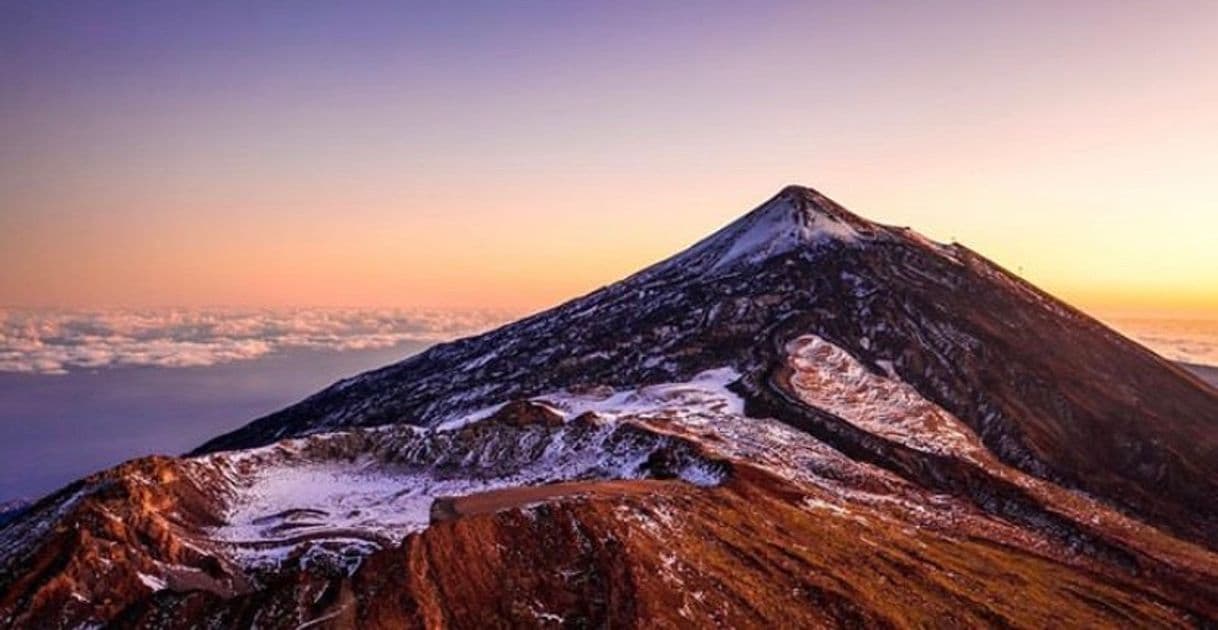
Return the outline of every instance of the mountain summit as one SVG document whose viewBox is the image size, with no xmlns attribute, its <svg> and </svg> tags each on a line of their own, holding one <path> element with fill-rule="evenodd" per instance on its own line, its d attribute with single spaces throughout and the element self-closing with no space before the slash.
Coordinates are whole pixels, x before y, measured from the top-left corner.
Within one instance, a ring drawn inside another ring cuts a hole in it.
<svg viewBox="0 0 1218 630">
<path fill-rule="evenodd" d="M 0 622 L 19 628 L 111 623 L 119 627 L 279 627 L 836 626 L 1197 626 L 1218 616 L 1218 391 L 973 252 L 859 218 L 812 189 L 790 187 L 682 253 L 605 288 L 488 333 L 440 345 L 395 364 L 341 381 L 303 401 L 214 439 L 187 457 L 138 459 L 67 486 L 0 530 Z"/>
<path fill-rule="evenodd" d="M 753 264 L 828 240 L 849 243 L 867 238 L 875 233 L 872 224 L 854 215 L 814 190 L 798 186 L 788 186 L 767 202 L 662 265 L 660 269 L 672 268 L 687 273 L 715 273 Z"/>
</svg>

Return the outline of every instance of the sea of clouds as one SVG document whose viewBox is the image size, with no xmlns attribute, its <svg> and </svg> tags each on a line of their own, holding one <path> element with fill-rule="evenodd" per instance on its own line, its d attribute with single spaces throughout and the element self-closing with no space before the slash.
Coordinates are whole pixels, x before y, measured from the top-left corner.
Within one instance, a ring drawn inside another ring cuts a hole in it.
<svg viewBox="0 0 1218 630">
<path fill-rule="evenodd" d="M 0 372 L 63 374 L 71 370 L 135 366 L 177 367 L 200 366 L 254 359 L 279 350 L 294 348 L 325 349 L 338 351 L 389 347 L 405 341 L 443 341 L 487 330 L 512 319 L 511 314 L 494 311 L 324 309 L 260 310 L 213 309 L 75 310 L 0 309 Z"/>
<path fill-rule="evenodd" d="M 1218 366 L 1218 321 L 1204 320 L 1137 318 L 1116 318 L 1109 322 L 1112 326 L 1125 335 L 1148 347 L 1164 357 L 1174 361 L 1203 365 Z"/>
<path fill-rule="evenodd" d="M 134 366 L 176 367 L 201 366 L 254 359 L 280 350 L 298 348 L 341 351 L 390 347 L 406 341 L 440 342 L 483 331 L 514 319 L 513 313 L 485 310 L 311 309 L 272 310 L 184 309 L 33 310 L 0 308 L 0 372 L 63 374 L 73 370 Z M 1218 366 L 1218 322 L 1158 319 L 1113 319 L 1109 324 L 1170 360 Z"/>
</svg>

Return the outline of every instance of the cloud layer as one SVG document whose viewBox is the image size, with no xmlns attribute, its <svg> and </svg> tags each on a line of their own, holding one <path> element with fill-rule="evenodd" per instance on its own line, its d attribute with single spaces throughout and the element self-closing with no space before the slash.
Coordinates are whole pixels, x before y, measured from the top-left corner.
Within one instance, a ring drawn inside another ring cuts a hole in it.
<svg viewBox="0 0 1218 630">
<path fill-rule="evenodd" d="M 52 310 L 0 309 L 0 372 L 62 374 L 75 369 L 98 369 L 127 366 L 188 367 L 254 359 L 285 348 L 327 349 L 339 351 L 389 347 L 408 340 L 437 342 L 483 331 L 512 319 L 509 313 L 497 311 L 322 309 L 264 310 L 195 309 L 105 310 Z M 1218 322 L 1127 319 L 1111 322 L 1117 329 L 1169 359 L 1218 366 Z"/>
<path fill-rule="evenodd" d="M 1131 319 L 1116 319 L 1110 322 L 1117 330 L 1153 350 L 1162 356 L 1171 360 L 1204 365 L 1218 366 L 1218 321 L 1189 320 Z"/>
<path fill-rule="evenodd" d="M 202 366 L 252 359 L 283 349 L 294 348 L 348 350 L 390 347 L 406 340 L 441 341 L 485 330 L 511 319 L 508 313 L 489 311 L 461 311 L 325 309 L 269 310 L 181 309 L 129 310 L 48 310 L 0 309 L 0 372 L 63 374 L 70 370 L 133 366 L 181 367 Z"/>
</svg>

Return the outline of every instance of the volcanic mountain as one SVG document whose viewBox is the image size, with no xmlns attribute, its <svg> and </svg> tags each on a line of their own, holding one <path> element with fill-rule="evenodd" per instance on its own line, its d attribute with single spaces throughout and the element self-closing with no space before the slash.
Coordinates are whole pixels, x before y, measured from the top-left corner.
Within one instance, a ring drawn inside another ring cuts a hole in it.
<svg viewBox="0 0 1218 630">
<path fill-rule="evenodd" d="M 188 456 L 142 458 L 76 482 L 31 506 L 0 531 L 0 623 L 8 627 L 639 627 L 998 626 L 1197 627 L 1218 620 L 1218 390 L 965 248 L 863 220 L 811 189 L 792 187 L 682 253 L 589 295 L 482 335 L 440 345 L 399 363 L 344 380 L 289 408 L 210 441 Z"/>
</svg>

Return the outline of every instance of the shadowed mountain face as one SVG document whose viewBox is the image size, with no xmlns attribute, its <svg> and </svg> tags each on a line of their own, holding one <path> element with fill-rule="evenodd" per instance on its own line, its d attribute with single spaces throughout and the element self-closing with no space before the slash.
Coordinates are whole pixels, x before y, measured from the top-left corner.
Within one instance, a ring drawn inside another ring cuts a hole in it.
<svg viewBox="0 0 1218 630">
<path fill-rule="evenodd" d="M 1218 618 L 1218 390 L 962 247 L 936 244 L 911 231 L 868 223 L 810 189 L 792 187 L 683 253 L 582 298 L 483 335 L 435 347 L 406 361 L 342 381 L 304 401 L 211 441 L 186 458 L 142 460 L 93 476 L 41 501 L 0 532 L 0 622 L 19 627 L 108 622 L 130 627 L 229 626 L 437 627 L 634 625 L 987 625 L 1190 626 Z"/>
</svg>

